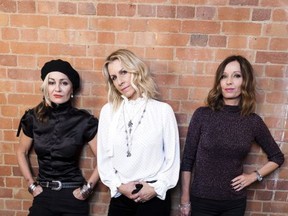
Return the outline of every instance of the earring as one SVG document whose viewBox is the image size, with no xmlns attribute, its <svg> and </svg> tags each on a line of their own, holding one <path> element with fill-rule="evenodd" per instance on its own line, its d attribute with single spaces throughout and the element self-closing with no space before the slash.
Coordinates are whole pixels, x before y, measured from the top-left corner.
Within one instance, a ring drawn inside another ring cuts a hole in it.
<svg viewBox="0 0 288 216">
<path fill-rule="evenodd" d="M 73 98 L 74 97 L 72 93 L 70 97 Z"/>
</svg>

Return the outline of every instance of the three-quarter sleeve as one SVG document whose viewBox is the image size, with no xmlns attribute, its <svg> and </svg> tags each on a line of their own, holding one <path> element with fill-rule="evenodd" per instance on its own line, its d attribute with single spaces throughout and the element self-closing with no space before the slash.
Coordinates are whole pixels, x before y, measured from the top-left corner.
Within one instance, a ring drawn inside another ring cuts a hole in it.
<svg viewBox="0 0 288 216">
<path fill-rule="evenodd" d="M 261 117 L 255 114 L 254 128 L 255 132 L 255 140 L 258 145 L 260 145 L 263 150 L 267 155 L 268 160 L 274 162 L 280 166 L 284 163 L 284 155 L 281 151 L 278 145 L 272 136 L 268 128 L 264 122 L 261 118 Z"/>
</svg>

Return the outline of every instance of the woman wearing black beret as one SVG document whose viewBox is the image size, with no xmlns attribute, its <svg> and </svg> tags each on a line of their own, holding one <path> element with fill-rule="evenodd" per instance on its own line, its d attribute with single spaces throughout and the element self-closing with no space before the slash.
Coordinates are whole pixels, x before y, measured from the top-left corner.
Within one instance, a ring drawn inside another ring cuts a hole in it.
<svg viewBox="0 0 288 216">
<path fill-rule="evenodd" d="M 78 164 L 84 144 L 88 143 L 96 156 L 96 135 L 98 127 L 98 119 L 84 110 L 78 109 L 72 106 L 72 101 L 80 86 L 80 78 L 78 72 L 67 62 L 59 59 L 46 62 L 41 71 L 41 78 L 43 81 L 41 88 L 43 95 L 43 101 L 35 107 L 27 111 L 23 116 L 19 125 L 18 136 L 22 127 L 23 132 L 20 138 L 20 142 L 17 152 L 17 156 L 19 167 L 27 183 L 28 191 L 32 194 L 34 198 L 32 206 L 29 210 L 29 216 L 52 216 L 59 215 L 64 216 L 74 215 L 89 216 L 89 204 L 87 200 L 99 178 L 97 166 L 96 166 L 89 179 L 86 181 L 82 174 Z M 38 175 L 34 181 L 29 164 L 28 152 L 33 147 L 38 159 L 39 170 Z"/>
</svg>

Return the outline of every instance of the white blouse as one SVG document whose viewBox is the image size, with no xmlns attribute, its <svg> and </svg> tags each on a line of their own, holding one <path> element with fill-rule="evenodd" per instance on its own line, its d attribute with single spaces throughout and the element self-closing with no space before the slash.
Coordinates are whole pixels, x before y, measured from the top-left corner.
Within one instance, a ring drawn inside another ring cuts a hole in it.
<svg viewBox="0 0 288 216">
<path fill-rule="evenodd" d="M 179 134 L 175 116 L 171 106 L 166 103 L 151 99 L 139 98 L 135 101 L 124 99 L 117 111 L 113 112 L 112 104 L 107 103 L 102 109 L 100 113 L 97 140 L 97 160 L 100 178 L 103 183 L 110 188 L 111 193 L 111 197 L 117 197 L 121 195 L 116 188 L 123 184 L 134 181 L 151 181 L 158 180 L 154 183 L 148 183 L 155 189 L 158 198 L 164 200 L 166 195 L 167 190 L 176 186 L 179 177 L 180 157 Z M 130 134 L 128 124 L 130 120 L 133 123 Z M 127 156 L 128 150 L 131 156 Z"/>
</svg>

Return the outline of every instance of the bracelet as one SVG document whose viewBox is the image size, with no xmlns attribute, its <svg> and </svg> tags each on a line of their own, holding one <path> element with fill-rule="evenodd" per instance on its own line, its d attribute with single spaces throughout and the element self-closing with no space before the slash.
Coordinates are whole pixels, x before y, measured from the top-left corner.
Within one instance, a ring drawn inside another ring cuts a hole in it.
<svg viewBox="0 0 288 216">
<path fill-rule="evenodd" d="M 92 192 L 93 192 L 92 183 L 87 183 L 85 184 L 81 187 L 80 192 L 83 198 L 86 199 L 87 199 Z"/>
<path fill-rule="evenodd" d="M 191 202 L 183 204 L 179 204 L 179 208 L 190 208 L 191 206 Z"/>
<path fill-rule="evenodd" d="M 28 191 L 30 194 L 34 194 L 33 193 L 35 190 L 38 184 L 36 183 L 38 182 L 34 182 L 28 186 Z"/>
</svg>

